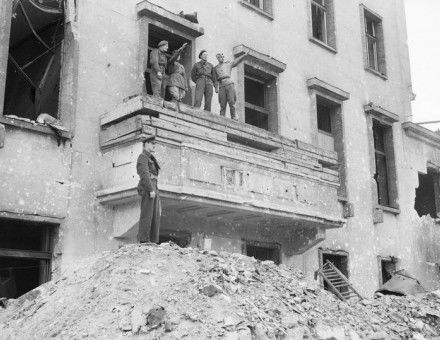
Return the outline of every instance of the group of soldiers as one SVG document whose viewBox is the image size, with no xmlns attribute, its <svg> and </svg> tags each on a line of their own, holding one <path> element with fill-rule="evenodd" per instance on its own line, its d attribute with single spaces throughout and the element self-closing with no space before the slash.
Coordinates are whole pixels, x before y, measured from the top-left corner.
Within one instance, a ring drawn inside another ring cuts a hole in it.
<svg viewBox="0 0 440 340">
<path fill-rule="evenodd" d="M 212 98 L 214 91 L 218 94 L 220 106 L 220 115 L 225 117 L 226 107 L 229 104 L 231 119 L 237 119 L 235 108 L 236 98 L 235 86 L 231 78 L 232 69 L 240 63 L 247 54 L 247 53 L 237 58 L 232 62 L 226 61 L 222 52 L 215 55 L 219 63 L 215 66 L 208 61 L 208 51 L 202 50 L 197 57 L 201 60 L 194 64 L 191 73 L 191 79 L 195 84 L 195 100 L 194 107 L 200 108 L 204 97 L 204 110 L 211 111 Z M 184 66 L 180 63 L 181 55 L 188 43 L 183 44 L 178 50 L 174 51 L 169 59 L 167 56 L 169 45 L 167 41 L 160 41 L 157 48 L 151 51 L 150 58 L 150 79 L 153 95 L 164 98 L 166 91 L 171 95 L 172 101 L 176 102 L 179 110 L 179 104 L 185 96 L 189 87 Z"/>
<path fill-rule="evenodd" d="M 225 116 L 227 103 L 229 104 L 231 119 L 237 119 L 235 108 L 236 96 L 234 83 L 231 79 L 232 68 L 238 65 L 247 54 L 243 55 L 232 62 L 224 60 L 224 56 L 221 52 L 216 55 L 218 63 L 215 67 L 207 61 L 208 55 L 207 50 L 202 50 L 199 54 L 200 61 L 194 64 L 191 73 L 191 78 L 195 85 L 195 107 L 200 108 L 204 97 L 204 110 L 211 111 L 213 88 L 219 96 L 220 109 L 220 115 Z M 138 192 L 141 197 L 141 210 L 139 222 L 138 241 L 142 243 L 148 242 L 159 243 L 161 205 L 157 183 L 160 167 L 154 155 L 154 136 L 144 142 L 143 150 L 137 161 L 137 172 L 140 178 L 138 186 Z M 184 66 L 180 62 L 181 54 L 188 44 L 183 44 L 178 50 L 174 51 L 168 60 L 167 54 L 169 46 L 167 41 L 160 41 L 157 48 L 150 53 L 150 79 L 153 95 L 164 98 L 167 90 L 180 111 L 179 104 L 185 96 L 188 90 L 188 83 Z"/>
</svg>

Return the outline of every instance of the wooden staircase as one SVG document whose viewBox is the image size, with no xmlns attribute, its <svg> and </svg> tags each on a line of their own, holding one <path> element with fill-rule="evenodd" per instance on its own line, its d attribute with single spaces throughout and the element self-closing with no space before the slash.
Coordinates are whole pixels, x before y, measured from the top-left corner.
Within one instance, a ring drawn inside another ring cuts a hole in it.
<svg viewBox="0 0 440 340">
<path fill-rule="evenodd" d="M 328 285 L 330 289 L 340 300 L 345 301 L 349 300 L 352 298 L 359 298 L 360 300 L 364 299 L 362 297 L 354 288 L 343 273 L 339 271 L 333 263 L 327 260 L 323 266 L 318 269 L 317 274 L 319 274 Z"/>
</svg>

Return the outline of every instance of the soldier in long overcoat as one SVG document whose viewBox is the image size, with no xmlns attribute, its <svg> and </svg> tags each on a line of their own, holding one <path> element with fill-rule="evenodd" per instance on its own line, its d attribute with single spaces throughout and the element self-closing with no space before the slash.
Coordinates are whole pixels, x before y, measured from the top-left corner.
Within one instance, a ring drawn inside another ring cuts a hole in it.
<svg viewBox="0 0 440 340">
<path fill-rule="evenodd" d="M 159 243 L 159 238 L 161 205 L 157 183 L 160 167 L 154 155 L 154 146 L 153 139 L 145 140 L 142 153 L 139 156 L 137 162 L 137 172 L 140 178 L 138 186 L 138 192 L 141 197 L 141 210 L 139 222 L 138 241 L 142 243 L 148 242 Z"/>
</svg>

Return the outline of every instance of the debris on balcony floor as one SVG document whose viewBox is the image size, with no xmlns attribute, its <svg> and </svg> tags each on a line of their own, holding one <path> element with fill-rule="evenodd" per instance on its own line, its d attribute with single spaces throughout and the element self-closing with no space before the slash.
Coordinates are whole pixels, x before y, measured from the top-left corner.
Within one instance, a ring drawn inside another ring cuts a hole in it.
<svg viewBox="0 0 440 340">
<path fill-rule="evenodd" d="M 439 291 L 415 297 L 382 296 L 374 300 L 340 301 L 332 294 L 305 280 L 300 272 L 284 265 L 277 266 L 271 261 L 260 262 L 252 258 L 237 254 L 181 248 L 173 244 L 164 243 L 159 246 L 153 245 L 127 245 L 114 252 L 106 252 L 101 255 L 78 264 L 63 276 L 36 289 L 15 300 L 2 301 L 6 308 L 0 308 L 0 334 L 2 339 L 90 338 L 111 339 L 130 337 L 139 335 L 149 339 L 287 339 L 422 339 L 440 336 Z"/>
</svg>

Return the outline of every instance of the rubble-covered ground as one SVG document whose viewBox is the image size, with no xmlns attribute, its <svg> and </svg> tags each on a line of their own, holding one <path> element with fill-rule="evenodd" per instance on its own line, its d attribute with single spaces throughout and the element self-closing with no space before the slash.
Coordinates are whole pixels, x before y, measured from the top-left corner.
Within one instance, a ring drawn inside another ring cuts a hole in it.
<svg viewBox="0 0 440 340">
<path fill-rule="evenodd" d="M 115 252 L 107 252 L 89 260 L 59 279 L 48 283 L 15 300 L 8 300 L 5 308 L 0 308 L 0 339 L 80 339 L 84 338 L 101 339 L 123 339 L 132 337 L 142 339 L 259 339 L 430 339 L 440 336 L 440 294 L 432 293 L 419 297 L 405 297 L 383 296 L 374 300 L 353 301 L 348 303 L 337 300 L 332 294 L 317 287 L 315 282 L 307 283 L 300 272 L 284 265 L 278 266 L 269 261 L 263 262 L 242 255 L 201 251 L 165 243 L 161 245 L 131 245 L 123 247 Z"/>
</svg>

